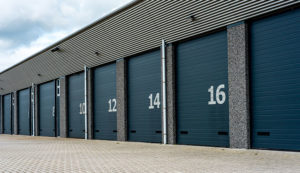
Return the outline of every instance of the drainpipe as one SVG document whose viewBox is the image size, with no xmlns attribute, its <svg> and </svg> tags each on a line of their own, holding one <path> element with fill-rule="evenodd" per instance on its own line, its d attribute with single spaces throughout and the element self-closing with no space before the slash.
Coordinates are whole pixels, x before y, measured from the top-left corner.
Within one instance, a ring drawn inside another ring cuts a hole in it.
<svg viewBox="0 0 300 173">
<path fill-rule="evenodd" d="M 87 109 L 88 105 L 87 98 L 87 92 L 88 88 L 87 86 L 88 80 L 87 82 L 88 78 L 88 69 L 86 65 L 84 67 L 84 97 L 85 101 L 84 108 L 85 115 L 84 113 L 85 117 L 85 140 L 89 139 L 88 138 L 88 127 L 87 112 L 88 114 Z"/>
<path fill-rule="evenodd" d="M 167 144 L 167 125 L 166 108 L 166 71 L 165 48 L 166 47 L 165 42 L 166 41 L 162 40 L 162 45 L 161 49 L 162 53 L 161 59 L 162 63 L 162 94 L 163 106 L 162 104 L 163 112 L 163 144 Z"/>
<path fill-rule="evenodd" d="M 32 133 L 33 131 L 32 136 L 35 136 L 35 86 L 33 82 L 32 85 L 32 89 L 31 93 L 32 101 Z"/>
</svg>

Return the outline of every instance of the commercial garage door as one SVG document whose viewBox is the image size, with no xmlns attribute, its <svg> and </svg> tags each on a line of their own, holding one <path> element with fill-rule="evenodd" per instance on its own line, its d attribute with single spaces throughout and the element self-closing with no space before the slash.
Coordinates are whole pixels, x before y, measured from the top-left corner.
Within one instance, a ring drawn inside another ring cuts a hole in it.
<svg viewBox="0 0 300 173">
<path fill-rule="evenodd" d="M 300 9 L 269 17 L 252 23 L 251 28 L 251 101 L 252 123 L 252 148 L 283 149 L 288 150 L 300 150 L 300 48 Z"/>
<path fill-rule="evenodd" d="M 101 66 L 101 67 L 94 69 L 94 107 L 94 139 L 117 140 L 117 119 L 116 114 L 117 110 L 116 105 L 117 105 L 116 100 L 116 64 L 111 64 L 109 65 Z"/>
<path fill-rule="evenodd" d="M 14 94 L 16 93 L 12 92 L 14 93 L 11 93 L 11 130 L 12 132 L 10 133 L 14 134 L 14 121 L 15 123 L 14 118 L 15 114 L 14 116 L 15 110 L 14 112 L 15 108 L 15 98 Z"/>
<path fill-rule="evenodd" d="M 17 98 L 18 114 L 18 134 L 23 135 L 29 135 L 31 134 L 31 130 L 30 126 L 31 122 L 30 105 L 30 88 L 19 91 L 18 91 L 17 95 L 18 99 Z"/>
<path fill-rule="evenodd" d="M 55 131 L 55 122 L 56 118 L 55 113 L 55 83 L 56 82 L 52 81 L 47 83 L 39 85 L 39 100 L 38 98 L 39 104 L 39 130 L 39 135 L 42 136 L 49 136 L 54 137 L 56 136 Z"/>
<path fill-rule="evenodd" d="M 128 141 L 154 142 L 160 143 L 162 139 L 161 126 L 161 105 L 160 101 L 161 83 L 161 74 L 160 51 L 156 51 L 145 54 L 129 59 L 128 64 L 128 134 Z"/>
<path fill-rule="evenodd" d="M 2 113 L 4 112 L 2 112 L 3 108 L 2 101 L 3 103 L 2 99 L 3 99 L 2 95 L 0 95 L 0 106 L 1 104 L 0 109 L 0 115 L 4 115 Z M 2 121 L 2 116 L 0 116 L 0 128 L 1 130 L 3 125 L 2 124 L 3 119 Z M 0 130 L 0 134 L 4 133 L 2 132 L 4 131 Z"/>
<path fill-rule="evenodd" d="M 3 99 L 3 133 L 6 134 L 12 134 L 12 126 L 11 115 L 12 111 L 11 107 L 12 109 L 11 102 L 11 94 L 7 94 L 9 95 L 5 95 Z"/>
<path fill-rule="evenodd" d="M 227 96 L 228 85 L 227 56 L 227 36 L 225 31 L 214 34 L 190 41 L 178 44 L 176 52 L 177 59 L 176 70 L 177 112 L 177 143 L 182 144 L 187 144 L 209 146 L 216 146 L 229 147 L 229 138 L 228 134 L 229 128 L 229 114 Z"/>
<path fill-rule="evenodd" d="M 56 136 L 60 136 L 60 79 L 57 79 L 56 82 L 56 105 L 55 109 L 56 113 Z"/>
<path fill-rule="evenodd" d="M 80 74 L 75 74 L 68 77 L 68 136 L 72 138 L 84 138 L 85 134 L 85 123 L 84 102 L 84 73 L 78 73 Z"/>
</svg>

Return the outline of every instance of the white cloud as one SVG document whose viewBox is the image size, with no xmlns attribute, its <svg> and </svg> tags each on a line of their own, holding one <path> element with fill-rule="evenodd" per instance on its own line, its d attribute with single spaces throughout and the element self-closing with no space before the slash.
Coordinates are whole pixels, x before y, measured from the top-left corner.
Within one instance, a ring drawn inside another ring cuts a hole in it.
<svg viewBox="0 0 300 173">
<path fill-rule="evenodd" d="M 4 0 L 0 0 L 0 71 L 4 70 L 11 66 L 48 46 L 79 29 L 89 24 L 116 9 L 130 2 L 132 0 L 50 0 L 12 0 L 8 1 Z"/>
<path fill-rule="evenodd" d="M 68 33 L 64 31 L 60 31 L 58 32 L 48 33 L 41 36 L 37 39 L 31 42 L 27 45 L 23 45 L 16 48 L 4 50 L 0 52 L 1 61 L 0 64 L 2 67 L 6 68 L 15 64 L 20 61 L 45 48 L 51 43 L 55 40 L 59 40 L 67 34 Z M 0 46 L 3 48 L 2 43 L 0 39 Z"/>
</svg>

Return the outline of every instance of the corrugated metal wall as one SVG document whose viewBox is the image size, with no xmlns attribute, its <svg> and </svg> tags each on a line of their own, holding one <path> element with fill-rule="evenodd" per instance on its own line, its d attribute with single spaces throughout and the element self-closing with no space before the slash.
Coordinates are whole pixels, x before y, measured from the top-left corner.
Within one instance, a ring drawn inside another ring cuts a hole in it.
<svg viewBox="0 0 300 173">
<path fill-rule="evenodd" d="M 142 1 L 104 20 L 99 21 L 96 25 L 87 28 L 84 32 L 80 32 L 57 44 L 61 49 L 61 51 L 51 53 L 50 49 L 43 52 L 13 68 L 5 71 L 0 74 L 0 94 L 3 94 L 28 87 L 33 83 L 39 84 L 59 77 L 83 70 L 84 65 L 91 67 L 97 66 L 124 57 L 136 54 L 160 46 L 161 39 L 165 39 L 168 42 L 173 42 L 212 30 L 243 20 L 269 12 L 284 7 L 299 3 L 297 0 L 259 1 L 250 1 L 246 0 L 240 1 Z M 187 18 L 191 15 L 195 15 L 196 21 L 192 22 Z M 101 54 L 98 56 L 94 53 L 97 51 Z"/>
</svg>

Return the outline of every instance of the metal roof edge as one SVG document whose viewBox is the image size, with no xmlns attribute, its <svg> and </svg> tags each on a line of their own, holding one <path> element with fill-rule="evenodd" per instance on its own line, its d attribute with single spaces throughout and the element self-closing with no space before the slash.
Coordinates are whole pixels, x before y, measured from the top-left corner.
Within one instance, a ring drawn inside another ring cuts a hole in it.
<svg viewBox="0 0 300 173">
<path fill-rule="evenodd" d="M 65 41 L 79 34 L 96 25 L 118 14 L 141 2 L 144 0 L 133 0 L 133 1 L 113 11 L 97 20 L 73 33 L 56 42 L 45 48 L 23 60 L 8 68 L 0 72 L 0 76 L 1 75 L 10 70 L 22 64 L 27 61 L 28 61 L 41 54 L 64 42 Z"/>
</svg>

